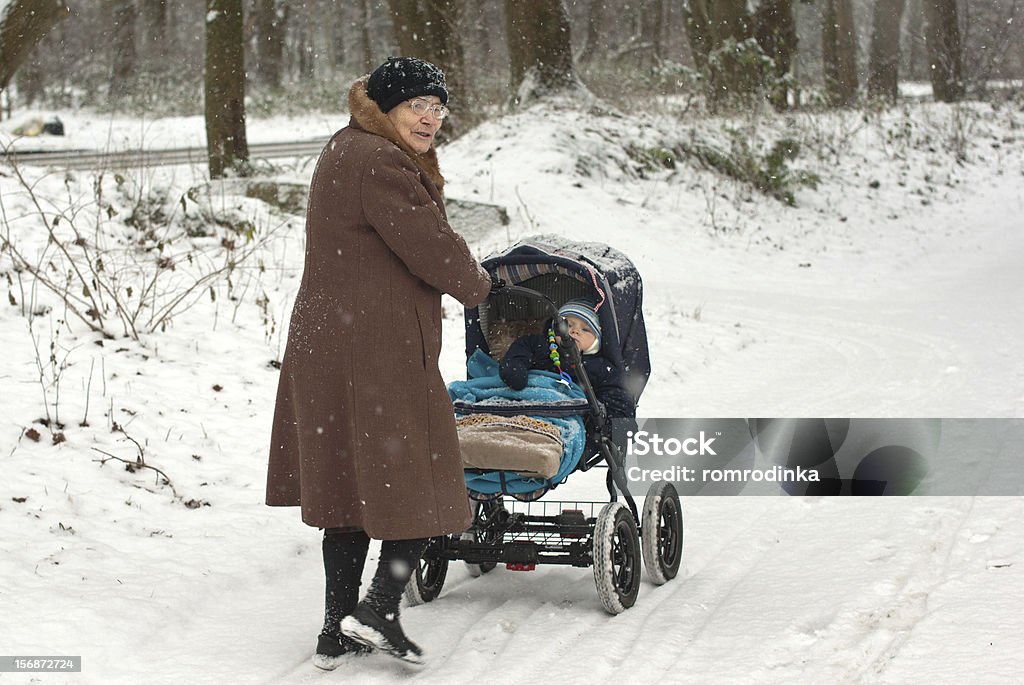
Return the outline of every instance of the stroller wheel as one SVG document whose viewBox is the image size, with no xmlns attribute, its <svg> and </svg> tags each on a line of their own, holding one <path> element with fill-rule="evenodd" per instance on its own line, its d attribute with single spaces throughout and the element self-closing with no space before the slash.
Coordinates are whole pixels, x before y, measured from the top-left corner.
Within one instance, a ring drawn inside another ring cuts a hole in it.
<svg viewBox="0 0 1024 685">
<path fill-rule="evenodd" d="M 445 543 L 446 537 L 442 536 L 431 539 L 417 568 L 405 588 L 404 595 L 409 606 L 417 606 L 434 600 L 440 593 L 446 578 L 449 560 L 439 554 L 440 549 Z"/>
<path fill-rule="evenodd" d="M 593 541 L 593 569 L 598 595 L 606 611 L 613 614 L 621 613 L 635 603 L 640 583 L 641 552 L 638 528 L 631 512 L 622 502 L 612 502 L 603 507 L 596 520 Z"/>
<path fill-rule="evenodd" d="M 684 532 L 680 502 L 676 489 L 670 482 L 654 483 L 647 493 L 643 509 L 641 523 L 641 538 L 644 563 L 649 579 L 656 585 L 663 584 L 677 575 L 681 563 Z"/>
<path fill-rule="evenodd" d="M 505 511 L 502 497 L 498 496 L 492 500 L 477 502 L 472 528 L 461 534 L 461 539 L 491 545 L 495 545 L 498 541 L 492 525 L 495 517 L 507 512 Z M 473 577 L 477 577 L 492 570 L 498 565 L 494 562 L 485 562 L 480 564 L 465 562 L 469 574 Z"/>
</svg>

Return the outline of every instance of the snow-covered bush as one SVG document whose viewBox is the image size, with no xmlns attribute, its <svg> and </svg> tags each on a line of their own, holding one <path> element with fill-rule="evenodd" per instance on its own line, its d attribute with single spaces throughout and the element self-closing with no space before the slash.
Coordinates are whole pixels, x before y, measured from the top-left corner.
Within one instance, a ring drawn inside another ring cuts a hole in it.
<svg viewBox="0 0 1024 685">
<path fill-rule="evenodd" d="M 203 296 L 216 300 L 218 287 L 226 283 L 229 293 L 236 283 L 231 279 L 243 265 L 249 266 L 283 222 L 252 207 L 263 203 L 195 187 L 175 198 L 171 187 L 156 187 L 132 175 L 99 173 L 82 177 L 70 172 L 62 178 L 63 192 L 51 193 L 56 180 L 51 176 L 37 176 L 14 165 L 13 174 L 20 190 L 0 199 L 1 252 L 11 263 L 26 316 L 32 316 L 35 287 L 40 286 L 56 295 L 67 312 L 107 338 L 123 335 L 135 339 L 165 329 L 177 316 L 191 309 Z M 32 280 L 26 290 L 25 278 Z"/>
</svg>

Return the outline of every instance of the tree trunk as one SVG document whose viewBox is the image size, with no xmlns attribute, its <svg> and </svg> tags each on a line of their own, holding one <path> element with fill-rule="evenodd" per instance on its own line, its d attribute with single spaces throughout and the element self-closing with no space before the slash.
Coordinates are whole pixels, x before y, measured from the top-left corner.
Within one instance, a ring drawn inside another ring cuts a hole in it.
<svg viewBox="0 0 1024 685">
<path fill-rule="evenodd" d="M 572 57 L 570 28 L 567 15 L 561 0 L 505 0 L 506 33 L 508 38 L 510 58 L 511 86 L 514 105 L 522 105 L 534 99 L 560 94 L 579 94 L 586 91 L 575 72 Z"/>
<path fill-rule="evenodd" d="M 167 36 L 168 23 L 167 19 L 168 11 L 167 0 L 142 0 L 142 8 L 145 42 L 145 60 L 157 68 L 149 71 L 158 71 L 163 70 L 164 61 L 166 60 L 168 43 Z"/>
<path fill-rule="evenodd" d="M 792 0 L 763 0 L 755 15 L 755 38 L 763 53 L 772 60 L 771 81 L 768 85 L 768 97 L 773 107 L 780 111 L 788 108 L 789 77 L 794 55 L 798 44 L 798 38 L 793 13 Z"/>
<path fill-rule="evenodd" d="M 663 46 L 662 33 L 664 26 L 664 6 L 662 0 L 643 0 L 639 6 L 638 26 L 641 45 L 641 49 L 638 54 L 638 63 L 641 68 L 649 69 L 656 65 L 663 58 Z"/>
<path fill-rule="evenodd" d="M 912 80 L 923 80 L 929 77 L 927 73 L 927 48 L 924 38 L 923 13 L 922 0 L 908 0 L 906 35 L 909 45 L 907 51 L 907 73 Z"/>
<path fill-rule="evenodd" d="M 69 9 L 62 0 L 15 0 L 6 7 L 6 13 L 0 26 L 0 92 L 6 89 L 15 73 L 28 57 L 36 45 L 58 22 L 69 14 Z"/>
<path fill-rule="evenodd" d="M 372 71 L 377 65 L 374 56 L 374 52 L 369 27 L 370 17 L 371 15 L 368 0 L 363 0 L 359 3 L 360 13 L 360 31 L 363 54 L 364 71 L 368 72 Z"/>
<path fill-rule="evenodd" d="M 851 0 L 825 0 L 825 10 L 823 19 L 822 36 L 823 65 L 826 95 L 833 106 L 849 106 L 855 103 L 859 84 L 857 74 L 856 50 L 857 45 Z"/>
<path fill-rule="evenodd" d="M 906 0 L 875 0 L 873 11 L 873 22 L 870 55 L 868 83 L 868 93 L 870 97 L 894 102 L 898 95 L 898 78 L 900 54 L 900 26 Z"/>
<path fill-rule="evenodd" d="M 421 10 L 421 0 L 388 0 L 388 4 L 391 15 L 395 42 L 398 46 L 400 56 L 413 56 L 427 59 L 423 53 L 426 34 L 430 29 Z"/>
<path fill-rule="evenodd" d="M 256 62 L 254 71 L 260 83 L 272 89 L 279 89 L 282 84 L 285 38 L 289 12 L 289 6 L 277 0 L 256 0 L 254 7 L 256 40 Z"/>
<path fill-rule="evenodd" d="M 424 58 L 440 67 L 445 72 L 446 80 L 451 99 L 452 114 L 446 124 L 447 136 L 456 137 L 463 132 L 466 124 L 476 120 L 473 117 L 475 103 L 465 76 L 464 50 L 459 29 L 464 9 L 463 4 L 464 0 L 426 0 L 424 11 L 430 30 L 426 34 L 429 42 L 424 53 Z"/>
<path fill-rule="evenodd" d="M 944 102 L 952 102 L 961 99 L 964 94 L 964 88 L 961 70 L 961 45 L 956 0 L 924 0 L 925 30 L 933 94 L 936 100 Z"/>
<path fill-rule="evenodd" d="M 604 25 L 604 13 L 605 7 L 604 0 L 593 0 L 590 5 L 587 16 L 585 42 L 579 56 L 579 62 L 588 64 L 594 61 L 601 46 L 602 29 Z"/>
<path fill-rule="evenodd" d="M 109 91 L 113 97 L 124 97 L 134 90 L 137 67 L 137 53 L 135 39 L 135 33 L 137 13 L 134 0 L 114 0 L 110 3 L 112 32 L 111 46 L 113 53 L 111 79 Z"/>
<path fill-rule="evenodd" d="M 331 43 L 333 59 L 333 64 L 336 69 L 343 69 L 346 63 L 347 49 L 346 39 L 344 27 L 346 26 L 346 19 L 342 8 L 338 8 L 338 10 L 332 14 L 331 27 Z"/>
<path fill-rule="evenodd" d="M 315 50 L 314 33 L 313 28 L 307 25 L 298 30 L 298 42 L 296 47 L 296 51 L 298 68 L 298 76 L 301 81 L 311 81 L 315 75 Z"/>
<path fill-rule="evenodd" d="M 447 84 L 451 93 L 466 97 L 463 91 L 464 75 L 464 52 L 458 28 L 463 12 L 463 0 L 388 0 L 395 37 L 401 55 L 417 57 L 435 64 L 445 72 Z"/>
<path fill-rule="evenodd" d="M 37 60 L 28 58 L 22 65 L 16 75 L 15 80 L 17 85 L 19 104 L 26 106 L 32 106 L 37 100 L 41 100 L 44 94 L 44 87 L 46 83 L 46 73 Z"/>
<path fill-rule="evenodd" d="M 711 27 L 705 0 L 689 0 L 684 11 L 684 20 L 692 57 L 698 71 L 706 74 L 709 69 L 710 54 L 713 48 L 714 40 L 714 33 Z"/>
<path fill-rule="evenodd" d="M 745 0 L 718 0 L 707 2 L 709 26 L 713 36 L 709 65 L 709 81 L 712 102 L 718 105 L 738 104 L 748 98 L 761 83 L 757 59 L 747 53 L 751 46 L 746 41 L 753 35 L 753 22 L 748 12 Z"/>
<path fill-rule="evenodd" d="M 221 178 L 230 169 L 244 174 L 248 159 L 244 110 L 245 81 L 242 0 L 207 0 L 205 82 L 205 114 L 210 178 Z"/>
</svg>

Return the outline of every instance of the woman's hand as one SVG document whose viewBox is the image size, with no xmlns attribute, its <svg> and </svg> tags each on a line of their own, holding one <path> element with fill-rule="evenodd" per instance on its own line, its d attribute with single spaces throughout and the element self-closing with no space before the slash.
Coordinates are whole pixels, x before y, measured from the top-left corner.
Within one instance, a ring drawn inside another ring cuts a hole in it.
<svg viewBox="0 0 1024 685">
<path fill-rule="evenodd" d="M 490 295 L 494 295 L 507 286 L 506 282 L 495 274 L 490 274 L 491 284 Z"/>
</svg>

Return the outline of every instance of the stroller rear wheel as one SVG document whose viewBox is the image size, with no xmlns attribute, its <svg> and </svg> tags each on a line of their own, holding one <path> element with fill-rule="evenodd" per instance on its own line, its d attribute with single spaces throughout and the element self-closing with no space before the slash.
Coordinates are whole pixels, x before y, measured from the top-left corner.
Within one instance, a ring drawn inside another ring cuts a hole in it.
<svg viewBox="0 0 1024 685">
<path fill-rule="evenodd" d="M 641 557 L 639 534 L 635 520 L 630 510 L 620 502 L 612 502 L 603 507 L 596 520 L 593 541 L 593 572 L 599 597 L 606 611 L 613 614 L 621 613 L 634 604 L 639 590 Z"/>
<path fill-rule="evenodd" d="M 679 498 L 676 490 L 670 482 L 653 483 L 646 496 L 641 521 L 641 538 L 644 563 L 649 579 L 656 585 L 663 584 L 677 575 L 681 563 L 684 532 Z"/>
<path fill-rule="evenodd" d="M 500 540 L 500 534 L 495 532 L 493 524 L 494 518 L 501 512 L 505 512 L 503 500 L 500 496 L 488 501 L 481 501 L 476 503 L 473 525 L 470 529 L 462 534 L 460 539 L 477 543 L 484 543 L 490 545 L 496 545 Z M 496 562 L 473 563 L 465 562 L 469 574 L 473 577 L 478 577 L 491 571 L 497 566 Z"/>
<path fill-rule="evenodd" d="M 446 541 L 446 537 L 435 537 L 430 540 L 417 568 L 405 588 L 404 595 L 409 606 L 417 606 L 434 600 L 440 593 L 446 578 L 449 561 L 438 553 Z"/>
</svg>

